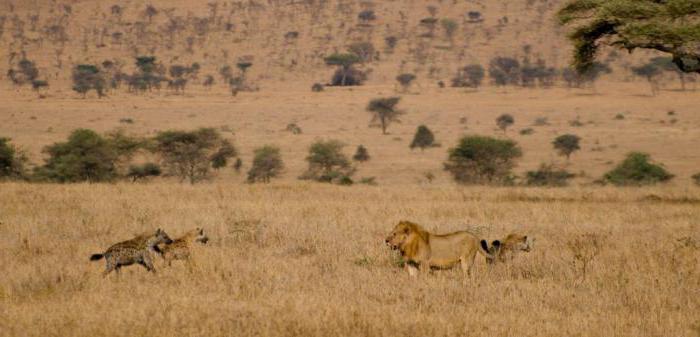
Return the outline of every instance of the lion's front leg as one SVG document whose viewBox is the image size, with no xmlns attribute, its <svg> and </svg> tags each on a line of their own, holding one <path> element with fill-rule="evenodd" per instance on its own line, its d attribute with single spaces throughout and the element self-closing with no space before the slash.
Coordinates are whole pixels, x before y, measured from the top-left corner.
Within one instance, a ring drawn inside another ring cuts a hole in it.
<svg viewBox="0 0 700 337">
<path fill-rule="evenodd" d="M 408 262 L 405 264 L 405 268 L 411 277 L 415 277 L 418 275 L 419 271 L 419 265 L 414 263 Z"/>
</svg>

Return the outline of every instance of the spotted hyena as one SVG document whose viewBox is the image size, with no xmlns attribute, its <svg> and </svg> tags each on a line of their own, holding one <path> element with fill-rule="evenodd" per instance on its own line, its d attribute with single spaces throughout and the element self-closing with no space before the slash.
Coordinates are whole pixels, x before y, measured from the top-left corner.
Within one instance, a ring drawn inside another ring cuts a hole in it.
<svg viewBox="0 0 700 337">
<path fill-rule="evenodd" d="M 173 242 L 164 230 L 159 229 L 154 232 L 138 236 L 133 239 L 115 244 L 108 248 L 104 253 L 98 254 L 93 254 L 90 258 L 91 261 L 96 261 L 105 258 L 106 262 L 106 269 L 103 274 L 105 276 L 115 269 L 118 273 L 121 267 L 131 265 L 137 263 L 141 265 L 151 272 L 155 272 L 150 253 L 158 244 L 168 244 Z"/>
<path fill-rule="evenodd" d="M 176 239 L 170 244 L 161 244 L 155 247 L 157 252 L 159 252 L 169 266 L 170 266 L 173 260 L 183 260 L 190 261 L 193 249 L 192 244 L 196 243 L 205 244 L 209 241 L 209 239 L 202 228 L 197 228 L 188 232 L 182 236 Z"/>
</svg>

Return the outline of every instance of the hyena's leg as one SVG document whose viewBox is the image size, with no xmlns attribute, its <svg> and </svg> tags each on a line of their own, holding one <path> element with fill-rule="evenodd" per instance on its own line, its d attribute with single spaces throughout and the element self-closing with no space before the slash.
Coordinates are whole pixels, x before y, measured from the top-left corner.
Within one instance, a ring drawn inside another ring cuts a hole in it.
<svg viewBox="0 0 700 337">
<path fill-rule="evenodd" d="M 148 271 L 155 273 L 155 270 L 150 254 L 147 253 L 143 255 L 140 262 Z"/>
<path fill-rule="evenodd" d="M 106 260 L 106 268 L 104 272 L 102 273 L 103 277 L 107 276 L 109 273 L 116 269 L 118 272 L 118 267 L 111 258 L 107 257 Z"/>
</svg>

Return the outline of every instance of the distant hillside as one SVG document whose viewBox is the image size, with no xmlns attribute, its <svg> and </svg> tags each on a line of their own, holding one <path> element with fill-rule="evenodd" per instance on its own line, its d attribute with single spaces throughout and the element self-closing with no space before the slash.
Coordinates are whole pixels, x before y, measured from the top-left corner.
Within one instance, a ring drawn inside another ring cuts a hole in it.
<svg viewBox="0 0 700 337">
<path fill-rule="evenodd" d="M 168 0 L 88 1 L 3 0 L 0 4 L 0 68 L 5 83 L 7 70 L 15 68 L 23 56 L 36 62 L 42 77 L 53 83 L 69 81 L 73 66 L 84 63 L 99 64 L 109 59 L 125 72 L 133 71 L 135 55 L 153 55 L 165 66 L 198 63 L 201 67 L 194 82 L 201 82 L 209 74 L 221 83 L 220 69 L 228 64 L 234 69 L 238 61 L 252 62 L 248 77 L 258 83 L 285 81 L 311 83 L 328 81 L 334 69 L 324 64 L 323 56 L 346 51 L 352 43 L 369 42 L 373 48 L 365 48 L 367 62 L 361 67 L 368 72 L 368 84 L 391 84 L 398 73 L 407 72 L 416 73 L 420 82 L 448 81 L 458 68 L 475 62 L 486 67 L 493 56 L 545 61 L 548 66 L 559 68 L 567 66 L 570 50 L 565 37 L 565 31 L 554 22 L 553 15 L 563 0 L 425 1 L 421 0 L 387 1 L 333 0 L 203 1 Z M 635 59 L 626 57 L 614 64 L 628 65 Z"/>
</svg>

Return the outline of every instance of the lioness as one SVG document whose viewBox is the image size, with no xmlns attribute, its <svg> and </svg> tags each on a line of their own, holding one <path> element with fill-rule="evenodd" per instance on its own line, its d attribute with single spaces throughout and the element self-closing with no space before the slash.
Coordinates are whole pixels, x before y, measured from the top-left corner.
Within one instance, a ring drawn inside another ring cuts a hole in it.
<svg viewBox="0 0 700 337">
<path fill-rule="evenodd" d="M 489 252 L 493 257 L 486 256 L 487 263 L 492 264 L 496 262 L 505 262 L 514 258 L 520 251 L 529 252 L 532 248 L 534 244 L 534 238 L 519 234 L 513 233 L 500 240 L 494 240 L 489 248 L 486 240 L 480 240 L 481 247 Z"/>
<path fill-rule="evenodd" d="M 405 265 L 408 272 L 411 276 L 417 275 L 418 270 L 428 271 L 431 267 L 443 269 L 452 268 L 459 262 L 464 273 L 468 275 L 471 271 L 477 251 L 488 258 L 495 258 L 479 244 L 479 239 L 471 233 L 464 231 L 460 231 L 447 234 L 432 234 L 423 229 L 420 225 L 407 221 L 400 221 L 394 228 L 385 241 L 392 249 L 398 249 L 406 261 Z"/>
</svg>

